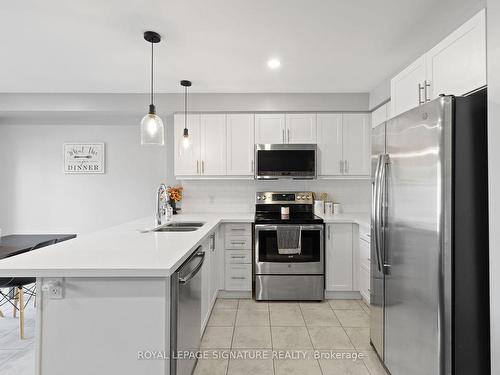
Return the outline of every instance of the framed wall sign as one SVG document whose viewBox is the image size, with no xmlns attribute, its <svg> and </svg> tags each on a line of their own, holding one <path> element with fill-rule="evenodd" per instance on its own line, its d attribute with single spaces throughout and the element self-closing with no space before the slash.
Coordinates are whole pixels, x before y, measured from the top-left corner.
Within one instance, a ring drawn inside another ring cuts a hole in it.
<svg viewBox="0 0 500 375">
<path fill-rule="evenodd" d="M 71 174 L 102 174 L 105 170 L 105 143 L 66 143 L 63 145 L 64 159 L 64 173 Z"/>
</svg>

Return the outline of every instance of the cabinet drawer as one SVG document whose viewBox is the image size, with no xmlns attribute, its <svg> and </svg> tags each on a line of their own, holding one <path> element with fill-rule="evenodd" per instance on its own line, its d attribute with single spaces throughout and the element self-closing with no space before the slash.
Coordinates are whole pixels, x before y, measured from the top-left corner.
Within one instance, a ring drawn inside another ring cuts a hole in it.
<svg viewBox="0 0 500 375">
<path fill-rule="evenodd" d="M 243 223 L 244 224 L 226 224 L 225 227 L 225 232 L 226 238 L 234 236 L 251 236 L 251 224 L 247 224 Z"/>
<path fill-rule="evenodd" d="M 370 248 L 370 243 L 360 238 L 359 243 L 359 249 L 360 265 L 370 269 L 370 259 L 371 255 Z"/>
<path fill-rule="evenodd" d="M 251 248 L 252 243 L 251 236 L 226 236 L 225 243 L 225 248 L 229 250 L 247 249 L 250 250 Z"/>
<path fill-rule="evenodd" d="M 244 264 L 251 263 L 252 261 L 252 254 L 251 250 L 230 250 L 225 252 L 225 264 Z"/>
<path fill-rule="evenodd" d="M 230 264 L 225 264 L 225 290 L 232 291 L 251 291 L 252 287 L 252 264 Z"/>
<path fill-rule="evenodd" d="M 360 292 L 364 300 L 368 303 L 370 302 L 370 273 L 369 268 L 362 266 L 361 265 L 360 270 L 359 280 L 360 284 Z"/>
</svg>

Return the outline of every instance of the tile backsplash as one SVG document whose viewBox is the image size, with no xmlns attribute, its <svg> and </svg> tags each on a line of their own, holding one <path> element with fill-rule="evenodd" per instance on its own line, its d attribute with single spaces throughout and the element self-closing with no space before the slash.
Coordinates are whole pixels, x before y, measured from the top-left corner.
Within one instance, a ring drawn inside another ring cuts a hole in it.
<svg viewBox="0 0 500 375">
<path fill-rule="evenodd" d="M 265 181 L 243 180 L 183 180 L 184 193 L 182 208 L 184 212 L 254 212 L 255 191 L 313 191 L 318 195 L 323 192 L 328 193 L 328 199 L 342 204 L 343 212 L 370 212 L 371 186 L 370 180 L 326 180 L 304 181 Z"/>
</svg>

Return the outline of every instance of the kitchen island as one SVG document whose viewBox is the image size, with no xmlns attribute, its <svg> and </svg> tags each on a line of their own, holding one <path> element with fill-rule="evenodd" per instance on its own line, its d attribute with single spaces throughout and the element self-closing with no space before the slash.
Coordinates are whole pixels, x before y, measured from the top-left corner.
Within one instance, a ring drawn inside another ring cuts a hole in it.
<svg viewBox="0 0 500 375">
<path fill-rule="evenodd" d="M 194 232 L 148 232 L 156 226 L 152 218 L 142 219 L 86 235 L 81 235 L 77 239 L 56 245 L 42 251 L 35 251 L 0 261 L 0 276 L 37 276 L 37 291 L 36 369 L 38 375 L 81 374 L 170 374 L 168 357 L 170 340 L 170 277 L 196 249 L 214 235 L 220 225 L 226 223 L 252 223 L 254 213 L 194 214 L 175 215 L 175 221 L 201 221 L 205 224 Z M 366 214 L 344 214 L 325 218 L 329 222 L 355 223 L 368 220 Z M 143 352 L 158 353 L 152 357 L 146 358 Z"/>
</svg>

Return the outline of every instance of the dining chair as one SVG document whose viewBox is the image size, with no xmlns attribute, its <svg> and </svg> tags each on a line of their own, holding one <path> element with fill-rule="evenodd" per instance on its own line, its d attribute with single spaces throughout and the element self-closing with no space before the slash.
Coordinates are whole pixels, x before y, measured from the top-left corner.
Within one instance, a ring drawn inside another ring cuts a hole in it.
<svg viewBox="0 0 500 375">
<path fill-rule="evenodd" d="M 20 338 L 24 340 L 24 329 L 25 309 L 32 297 L 36 300 L 36 278 L 28 277 L 8 277 L 6 278 L 0 278 L 0 306 L 1 307 L 7 303 L 13 306 L 13 315 L 15 318 L 19 310 L 19 316 Z M 32 251 L 37 249 L 55 244 L 57 239 L 50 240 L 41 242 L 32 247 L 29 251 Z M 4 293 L 1 289 L 2 288 L 9 288 L 9 293 Z M 4 316 L 0 309 L 0 317 Z"/>
</svg>

